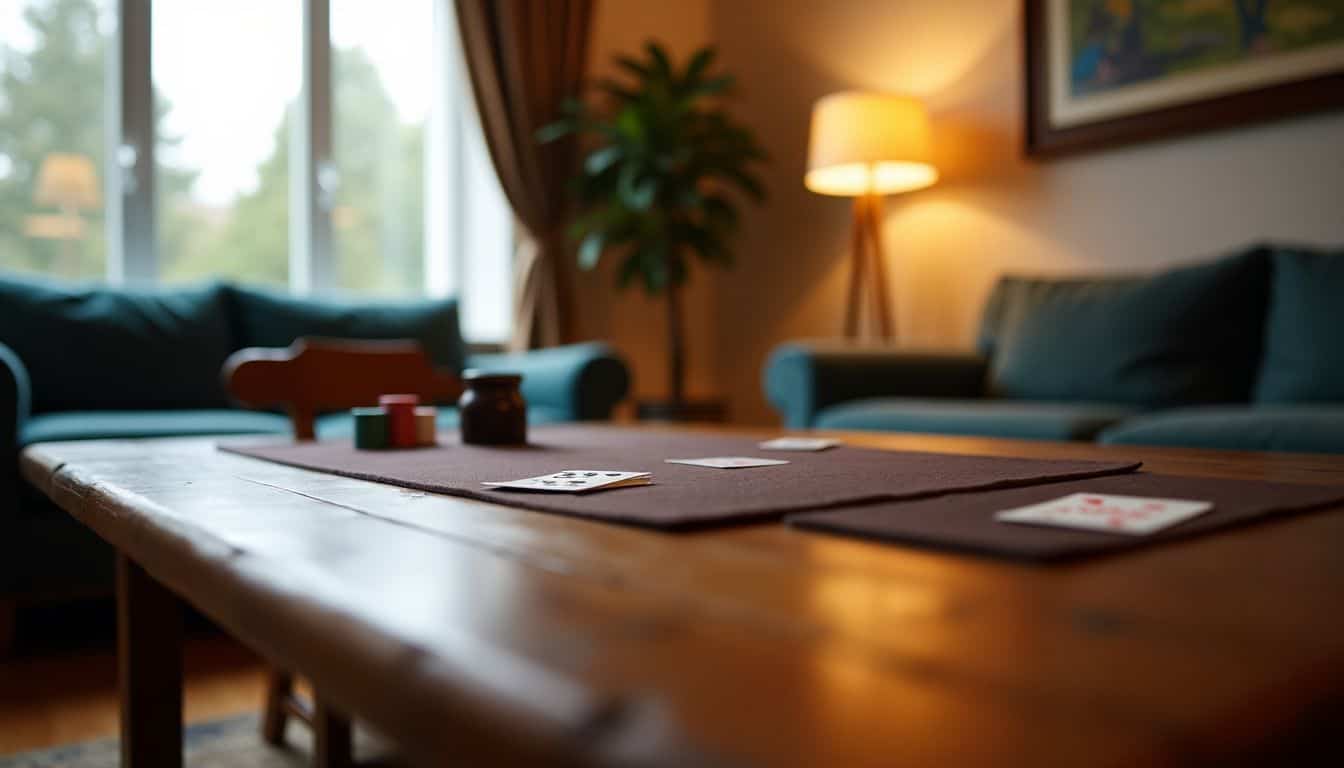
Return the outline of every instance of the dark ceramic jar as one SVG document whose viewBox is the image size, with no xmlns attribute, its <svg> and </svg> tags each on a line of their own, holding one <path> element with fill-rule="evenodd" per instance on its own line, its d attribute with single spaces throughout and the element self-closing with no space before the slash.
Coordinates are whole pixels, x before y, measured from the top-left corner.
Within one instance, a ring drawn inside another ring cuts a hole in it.
<svg viewBox="0 0 1344 768">
<path fill-rule="evenodd" d="M 461 437 L 463 443 L 485 445 L 521 445 L 526 443 L 526 404 L 520 392 L 521 374 L 490 373 L 469 369 L 463 373 L 464 391 L 458 402 Z"/>
</svg>

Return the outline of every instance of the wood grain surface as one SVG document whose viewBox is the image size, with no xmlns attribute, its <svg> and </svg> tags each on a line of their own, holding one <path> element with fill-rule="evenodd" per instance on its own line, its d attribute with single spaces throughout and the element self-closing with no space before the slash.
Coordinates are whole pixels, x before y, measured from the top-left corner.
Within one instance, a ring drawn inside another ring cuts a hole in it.
<svg viewBox="0 0 1344 768">
<path fill-rule="evenodd" d="M 323 475 L 217 452 L 208 439 L 42 443 L 24 451 L 24 475 L 159 580 L 275 663 L 309 677 L 335 706 L 378 725 L 423 764 L 462 763 L 817 765 L 1163 765 L 1280 759 L 1329 742 L 1340 724 L 1344 677 L 1344 515 L 1336 509 L 1074 565 L 1032 566 L 869 543 L 768 524 L 689 534 L 666 534 L 548 515 Z M 1052 458 L 1141 459 L 1152 472 L 1313 482 L 1344 482 L 1344 457 L 1273 455 L 858 433 L 840 435 L 850 443 L 898 449 Z"/>
</svg>

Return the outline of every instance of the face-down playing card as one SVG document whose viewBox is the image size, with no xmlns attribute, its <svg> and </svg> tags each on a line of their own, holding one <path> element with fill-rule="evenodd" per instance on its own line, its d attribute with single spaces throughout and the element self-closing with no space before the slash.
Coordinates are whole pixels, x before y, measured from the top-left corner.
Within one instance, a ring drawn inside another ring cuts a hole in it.
<svg viewBox="0 0 1344 768">
<path fill-rule="evenodd" d="M 492 488 L 567 493 L 579 493 L 588 491 L 647 485 L 651 484 L 652 473 L 615 470 L 599 470 L 576 469 L 557 472 L 545 475 L 507 481 L 482 482 L 482 485 Z"/>
<path fill-rule="evenodd" d="M 830 438 L 801 437 L 795 436 L 786 436 L 765 441 L 759 443 L 757 447 L 763 450 L 784 451 L 798 451 L 809 452 L 822 451 L 842 445 L 842 441 Z"/>
<path fill-rule="evenodd" d="M 790 463 L 784 460 L 737 456 L 715 456 L 717 457 L 665 459 L 665 463 L 688 465 L 724 469 L 733 469 L 781 465 Z"/>
</svg>

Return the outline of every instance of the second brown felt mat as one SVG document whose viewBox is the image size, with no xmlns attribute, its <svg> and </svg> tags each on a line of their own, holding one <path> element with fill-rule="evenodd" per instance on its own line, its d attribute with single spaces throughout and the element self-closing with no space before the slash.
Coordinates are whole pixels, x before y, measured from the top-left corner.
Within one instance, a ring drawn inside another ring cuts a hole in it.
<svg viewBox="0 0 1344 768">
<path fill-rule="evenodd" d="M 533 427 L 529 446 L 499 447 L 461 445 L 453 435 L 440 435 L 440 446 L 410 450 L 356 451 L 348 440 L 316 443 L 221 444 L 221 450 L 307 469 L 534 510 L 665 529 L 689 528 L 778 518 L 788 513 L 862 502 L 915 498 L 950 492 L 1008 487 L 1134 471 L 1139 463 L 1026 459 L 875 450 L 844 446 L 821 452 L 775 452 L 759 450 L 756 439 L 713 434 L 585 425 Z M 569 469 L 602 469 L 652 472 L 653 485 L 574 494 L 559 494 L 485 488 L 481 483 L 542 475 Z M 788 460 L 789 464 L 741 469 L 720 469 L 664 463 L 667 458 L 746 456 Z"/>
<path fill-rule="evenodd" d="M 1051 484 L 900 502 L 882 503 L 789 516 L 790 524 L 851 536 L 942 549 L 959 550 L 1019 559 L 1054 560 L 1099 555 L 1203 534 L 1272 517 L 1344 505 L 1344 485 L 1306 485 L 1243 480 L 1135 473 Z M 1212 502 L 1211 510 L 1148 536 L 996 521 L 997 512 L 1049 501 L 1077 493 L 1101 494 Z"/>
</svg>

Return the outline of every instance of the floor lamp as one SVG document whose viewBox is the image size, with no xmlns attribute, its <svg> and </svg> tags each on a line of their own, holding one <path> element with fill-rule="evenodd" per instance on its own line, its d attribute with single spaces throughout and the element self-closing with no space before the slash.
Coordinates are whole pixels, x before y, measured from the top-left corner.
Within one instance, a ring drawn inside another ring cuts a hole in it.
<svg viewBox="0 0 1344 768">
<path fill-rule="evenodd" d="M 879 335 L 884 340 L 892 340 L 894 333 L 880 232 L 882 196 L 926 187 L 937 181 L 938 173 L 930 162 L 928 117 L 921 103 L 911 98 L 880 93 L 842 92 L 825 96 L 815 104 L 812 115 L 805 186 L 815 193 L 854 198 L 851 264 L 844 324 L 846 338 L 859 337 L 859 312 L 865 293 L 871 291 Z"/>
</svg>

